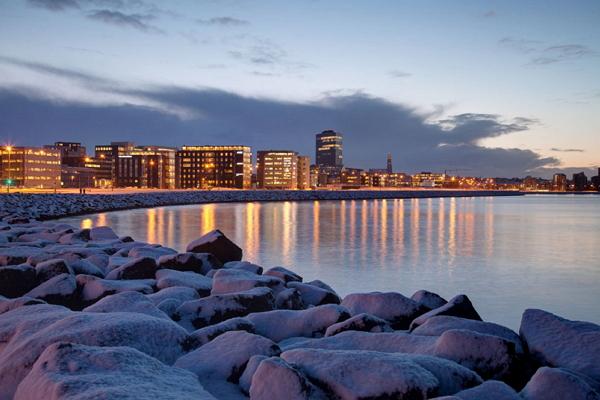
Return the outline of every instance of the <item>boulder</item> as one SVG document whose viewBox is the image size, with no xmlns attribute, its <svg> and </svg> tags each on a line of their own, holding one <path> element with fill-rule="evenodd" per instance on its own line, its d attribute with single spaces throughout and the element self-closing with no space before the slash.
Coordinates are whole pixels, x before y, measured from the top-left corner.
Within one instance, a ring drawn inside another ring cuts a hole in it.
<svg viewBox="0 0 600 400">
<path fill-rule="evenodd" d="M 372 315 L 366 313 L 362 313 L 343 321 L 332 325 L 328 327 L 325 333 L 325 337 L 335 335 L 344 331 L 352 330 L 355 331 L 378 332 L 392 332 L 393 330 L 390 326 L 387 321 Z"/>
<path fill-rule="evenodd" d="M 452 396 L 442 397 L 436 398 L 436 400 L 516 400 L 523 400 L 513 388 L 503 382 L 494 380 L 488 380 L 478 386 L 458 392 Z"/>
<path fill-rule="evenodd" d="M 317 286 L 295 281 L 287 283 L 288 287 L 299 291 L 304 305 L 311 305 L 316 306 L 326 304 L 340 304 L 341 301 L 339 297 L 335 292 L 327 290 Z"/>
<path fill-rule="evenodd" d="M 26 263 L 28 258 L 35 255 L 43 252 L 43 250 L 37 247 L 27 246 L 21 246 L 17 247 L 3 248 L 0 254 L 0 266 L 13 266 L 21 264 Z"/>
<path fill-rule="evenodd" d="M 238 385 L 245 394 L 249 394 L 250 389 L 252 380 L 254 374 L 258 368 L 259 364 L 264 360 L 271 357 L 264 355 L 253 355 L 249 360 L 242 374 L 239 379 Z"/>
<path fill-rule="evenodd" d="M 581 376 L 566 369 L 558 368 L 540 367 L 520 393 L 522 398 L 526 400 L 561 400 L 565 399 L 574 400 L 600 400 L 600 394 Z"/>
<path fill-rule="evenodd" d="M 236 317 L 237 318 L 232 318 L 219 323 L 202 328 L 195 331 L 190 334 L 190 348 L 196 348 L 202 346 L 226 332 L 233 331 L 245 331 L 251 333 L 255 333 L 255 325 L 246 318 Z"/>
<path fill-rule="evenodd" d="M 157 286 L 160 290 L 172 287 L 188 287 L 194 289 L 202 297 L 210 295 L 212 286 L 212 279 L 195 272 L 171 270 L 172 269 L 158 269 L 155 275 L 157 282 Z"/>
<path fill-rule="evenodd" d="M 185 252 L 187 253 L 170 254 L 161 256 L 158 260 L 158 267 L 163 268 L 181 271 L 190 271 L 205 275 L 208 272 L 213 269 L 218 269 L 222 267 L 222 263 L 214 256 L 208 253 L 199 253 Z"/>
<path fill-rule="evenodd" d="M 257 333 L 270 339 L 277 342 L 292 337 L 315 337 L 322 336 L 327 328 L 332 325 L 350 317 L 347 309 L 338 305 L 329 304 L 306 309 L 308 310 L 277 310 L 265 312 L 261 312 L 249 314 L 246 318 L 254 324 Z"/>
<path fill-rule="evenodd" d="M 87 275 L 77 275 L 76 280 L 78 285 L 81 289 L 81 297 L 83 304 L 90 304 L 108 295 L 128 291 L 136 291 L 145 294 L 150 294 L 154 292 L 153 286 L 157 283 L 153 280 L 114 280 L 102 279 L 95 276 Z"/>
<path fill-rule="evenodd" d="M 347 308 L 352 315 L 364 313 L 368 313 L 388 321 L 394 329 L 406 329 L 414 318 L 424 313 L 427 309 L 423 306 L 415 301 L 395 292 L 373 292 L 369 293 L 356 293 L 348 295 L 344 298 L 341 304 Z"/>
<path fill-rule="evenodd" d="M 178 368 L 170 367 L 151 357 L 135 349 L 127 347 L 96 347 L 70 343 L 54 343 L 44 350 L 16 391 L 15 400 L 43 399 L 47 400 L 72 399 L 145 399 L 149 400 L 162 399 L 197 399 L 216 400 L 213 396 L 206 392 L 192 373 Z"/>
<path fill-rule="evenodd" d="M 211 294 L 223 294 L 243 291 L 258 287 L 267 287 L 272 289 L 276 293 L 284 289 L 284 284 L 282 280 L 275 277 L 258 275 L 241 269 L 220 269 L 215 272 L 213 276 L 212 290 Z"/>
<path fill-rule="evenodd" d="M 527 346 L 532 356 L 542 365 L 557 367 L 563 367 L 586 375 L 597 381 L 600 381 L 600 326 L 592 323 L 568 320 L 542 310 L 528 309 L 523 314 L 520 327 L 520 334 Z"/>
<path fill-rule="evenodd" d="M 173 317 L 180 325 L 191 331 L 221 322 L 234 317 L 242 317 L 253 312 L 260 312 L 273 310 L 274 306 L 274 298 L 271 290 L 267 288 L 262 287 L 241 292 L 215 295 L 195 300 L 184 302 L 177 310 Z"/>
<path fill-rule="evenodd" d="M 169 298 L 162 301 L 158 304 L 156 306 L 157 310 L 158 309 L 167 315 L 168 315 L 172 320 L 175 315 L 177 309 L 181 304 L 178 300 L 171 298 Z"/>
<path fill-rule="evenodd" d="M 81 259 L 76 261 L 69 263 L 70 268 L 72 269 L 73 273 L 77 275 L 81 274 L 90 275 L 96 276 L 103 279 L 105 275 L 102 269 L 87 259 Z"/>
<path fill-rule="evenodd" d="M 263 272 L 263 267 L 246 261 L 231 261 L 224 264 L 223 268 L 232 269 L 237 269 L 246 271 L 254 274 L 261 275 Z"/>
<path fill-rule="evenodd" d="M 294 368 L 282 359 L 278 357 L 272 357 L 261 361 L 252 377 L 252 382 L 249 390 L 250 398 L 258 400 L 287 399 L 290 400 L 327 400 L 326 395 L 318 388 L 311 383 L 302 372 Z"/>
<path fill-rule="evenodd" d="M 110 271 L 106 277 L 108 279 L 120 280 L 123 279 L 150 279 L 154 278 L 157 268 L 154 258 L 148 257 L 140 257 L 129 261 L 118 267 Z"/>
<path fill-rule="evenodd" d="M 61 274 L 50 279 L 44 282 L 27 293 L 25 296 L 42 300 L 48 303 L 77 308 L 78 299 L 77 292 L 77 283 L 75 277 L 70 274 Z"/>
<path fill-rule="evenodd" d="M 289 282 L 302 282 L 303 278 L 299 275 L 290 270 L 280 266 L 275 267 L 271 268 L 264 273 L 264 275 L 273 276 L 283 280 L 286 284 Z"/>
<path fill-rule="evenodd" d="M 35 268 L 36 272 L 36 278 L 38 283 L 44 282 L 56 276 L 63 274 L 73 274 L 74 272 L 64 259 L 52 259 L 50 260 L 44 261 L 37 264 Z"/>
<path fill-rule="evenodd" d="M 0 295 L 0 314 L 7 312 L 20 307 L 31 305 L 42 304 L 46 303 L 42 300 L 24 296 L 16 298 L 6 298 Z"/>
<path fill-rule="evenodd" d="M 11 298 L 20 297 L 35 287 L 37 283 L 35 269 L 28 265 L 20 265 L 16 266 L 6 266 L 0 267 L 0 295 Z"/>
<path fill-rule="evenodd" d="M 276 295 L 275 300 L 275 304 L 277 309 L 281 309 L 300 310 L 305 308 L 300 291 L 296 289 L 292 288 L 288 288 L 281 291 Z"/>
<path fill-rule="evenodd" d="M 242 249 L 230 240 L 219 230 L 214 230 L 189 243 L 186 248 L 186 252 L 203 253 L 208 253 L 212 254 L 223 263 L 226 263 L 230 261 L 240 261 L 242 258 Z"/>
<path fill-rule="evenodd" d="M 106 226 L 100 226 L 98 227 L 94 227 L 89 230 L 89 239 L 93 241 L 99 241 L 114 240 L 119 238 L 110 227 Z"/>
<path fill-rule="evenodd" d="M 197 291 L 189 287 L 169 287 L 152 294 L 146 296 L 156 305 L 167 299 L 171 299 L 176 300 L 179 305 L 186 301 L 198 299 L 199 297 Z"/>
<path fill-rule="evenodd" d="M 424 306 L 431 310 L 441 307 L 447 303 L 447 300 L 443 299 L 442 297 L 435 293 L 424 290 L 419 290 L 411 296 L 411 299 Z"/>
<path fill-rule="evenodd" d="M 426 321 L 430 317 L 441 315 L 446 315 L 481 321 L 481 318 L 466 295 L 457 295 L 450 300 L 447 304 L 427 312 L 414 319 L 409 326 L 411 331 Z"/>
<path fill-rule="evenodd" d="M 129 250 L 128 257 L 133 258 L 152 258 L 157 261 L 161 256 L 168 255 L 175 255 L 178 253 L 173 249 L 169 248 L 160 246 L 138 246 L 140 247 L 135 247 Z"/>
<path fill-rule="evenodd" d="M 322 288 L 322 289 L 330 291 L 335 293 L 335 291 L 332 287 L 320 280 L 311 280 L 313 281 L 305 282 L 305 283 Z"/>
<path fill-rule="evenodd" d="M 97 302 L 83 309 L 83 311 L 88 312 L 108 313 L 115 312 L 131 312 L 144 314 L 159 318 L 170 320 L 170 317 L 155 306 L 153 302 L 144 295 L 138 292 L 132 291 L 127 291 L 120 293 L 114 294 L 103 298 Z"/>
</svg>

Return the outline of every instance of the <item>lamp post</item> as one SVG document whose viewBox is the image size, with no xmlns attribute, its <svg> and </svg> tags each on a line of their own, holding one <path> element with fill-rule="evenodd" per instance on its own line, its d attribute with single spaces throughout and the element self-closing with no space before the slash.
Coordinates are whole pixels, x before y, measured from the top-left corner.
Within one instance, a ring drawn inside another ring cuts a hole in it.
<svg viewBox="0 0 600 400">
<path fill-rule="evenodd" d="M 7 169 L 8 171 L 7 188 L 7 193 L 10 193 L 10 187 L 12 183 L 11 176 L 11 156 L 12 146 L 6 146 L 6 149 L 8 153 L 8 165 Z"/>
</svg>

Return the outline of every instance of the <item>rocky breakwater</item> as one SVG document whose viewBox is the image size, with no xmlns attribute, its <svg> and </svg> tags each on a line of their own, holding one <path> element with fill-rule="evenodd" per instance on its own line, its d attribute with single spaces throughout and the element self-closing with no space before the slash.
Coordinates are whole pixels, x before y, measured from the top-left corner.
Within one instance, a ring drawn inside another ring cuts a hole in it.
<svg viewBox="0 0 600 400">
<path fill-rule="evenodd" d="M 321 190 L 302 191 L 276 190 L 244 190 L 204 191 L 195 190 L 191 191 L 147 192 L 136 192 L 125 194 L 90 194 L 86 195 L 68 194 L 0 194 L 0 215 L 9 213 L 22 218 L 34 218 L 40 220 L 53 219 L 66 216 L 138 208 L 148 208 L 161 206 L 229 202 L 268 201 L 303 201 L 326 200 L 352 200 L 375 199 L 455 197 L 510 196 L 520 195 L 524 193 L 511 191 L 475 190 L 334 190 L 329 191 Z"/>
<path fill-rule="evenodd" d="M 341 298 L 330 285 L 317 280 L 309 281 L 281 265 L 269 268 L 242 261 L 242 250 L 217 230 L 189 244 L 186 253 L 116 235 L 108 226 L 82 230 L 61 223 L 28 221 L 10 216 L 0 223 L 0 400 L 105 399 L 423 399 L 600 399 L 600 326 L 589 323 L 570 321 L 541 310 L 525 310 L 519 333 L 482 319 L 467 296 L 460 294 L 448 300 L 423 289 L 408 297 L 398 293 L 354 293 Z"/>
</svg>

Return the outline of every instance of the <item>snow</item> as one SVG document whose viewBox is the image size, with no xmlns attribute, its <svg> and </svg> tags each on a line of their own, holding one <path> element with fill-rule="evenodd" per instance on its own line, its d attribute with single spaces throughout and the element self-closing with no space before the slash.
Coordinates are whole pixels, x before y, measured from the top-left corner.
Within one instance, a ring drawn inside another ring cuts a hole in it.
<svg viewBox="0 0 600 400">
<path fill-rule="evenodd" d="M 283 280 L 286 284 L 290 282 L 302 282 L 303 278 L 299 275 L 292 271 L 286 268 L 279 266 L 271 268 L 264 273 L 264 275 L 273 276 Z"/>
<path fill-rule="evenodd" d="M 275 299 L 276 309 L 283 309 L 300 310 L 305 308 L 300 292 L 297 289 L 290 288 L 282 290 L 278 293 Z"/>
<path fill-rule="evenodd" d="M 172 287 L 188 287 L 194 289 L 202 297 L 210 295 L 212 284 L 212 279 L 198 273 L 194 272 L 171 270 L 173 269 L 158 269 L 155 275 L 157 282 L 157 287 L 160 289 L 164 289 Z"/>
<path fill-rule="evenodd" d="M 448 302 L 436 293 L 435 293 L 424 290 L 419 290 L 414 293 L 410 298 L 415 301 L 420 304 L 421 304 L 429 309 L 434 309 L 444 305 Z"/>
<path fill-rule="evenodd" d="M 221 268 L 222 264 L 216 257 L 211 254 L 205 253 L 197 253 L 185 252 L 187 253 L 182 253 L 166 255 L 161 256 L 158 260 L 159 268 L 164 268 L 182 271 L 190 271 L 199 273 L 204 275 L 211 270 Z"/>
<path fill-rule="evenodd" d="M 242 249 L 230 240 L 219 230 L 214 230 L 189 243 L 186 248 L 186 252 L 204 253 L 208 253 L 212 254 L 223 263 L 226 263 L 230 261 L 240 261 L 242 258 Z"/>
<path fill-rule="evenodd" d="M 344 331 L 352 330 L 356 331 L 379 332 L 389 332 L 393 331 L 387 322 L 387 321 L 366 313 L 362 313 L 344 321 L 334 324 L 328 327 L 325 333 L 325 337 L 335 335 Z"/>
<path fill-rule="evenodd" d="M 178 368 L 170 367 L 151 357 L 135 349 L 126 347 L 97 347 L 68 343 L 54 343 L 45 350 L 32 367 L 31 371 L 19 385 L 15 395 L 15 400 L 56 400 L 63 399 L 94 400 L 126 399 L 133 400 L 141 399 L 154 400 L 158 399 L 173 400 L 185 399 L 194 400 L 214 400 L 214 397 L 205 391 L 192 373 Z"/>
<path fill-rule="evenodd" d="M 159 246 L 161 247 L 151 246 L 138 246 L 140 247 L 135 247 L 131 249 L 128 253 L 128 257 L 132 258 L 136 258 L 147 257 L 157 260 L 162 256 L 167 255 L 173 255 L 177 254 L 176 250 L 170 248 Z"/>
<path fill-rule="evenodd" d="M 102 269 L 101 269 L 89 259 L 85 258 L 87 259 L 82 259 L 69 263 L 69 267 L 70 266 L 74 274 L 78 274 L 93 275 L 98 277 L 103 278 L 105 275 Z"/>
<path fill-rule="evenodd" d="M 326 304 L 340 304 L 341 301 L 338 295 L 334 292 L 312 285 L 300 282 L 293 281 L 286 284 L 289 287 L 299 291 L 304 305 L 311 305 L 316 306 Z"/>
<path fill-rule="evenodd" d="M 489 380 L 476 387 L 459 392 L 452 396 L 436 398 L 436 400 L 440 400 L 445 399 L 449 400 L 453 399 L 458 400 L 524 400 L 511 387 L 501 381 Z"/>
<path fill-rule="evenodd" d="M 569 368 L 574 371 L 582 373 L 600 382 L 600 326 L 589 322 L 573 321 L 565 319 L 545 311 L 534 309 L 527 309 L 523 315 L 520 328 L 520 334 L 534 358 L 544 365 Z"/>
<path fill-rule="evenodd" d="M 153 279 L 157 268 L 156 261 L 151 257 L 141 257 L 133 259 L 110 271 L 106 277 L 108 279 Z"/>
<path fill-rule="evenodd" d="M 261 275 L 263 272 L 263 267 L 256 264 L 251 263 L 247 261 L 231 261 L 224 264 L 222 268 L 233 269 L 238 269 L 246 271 L 254 274 Z"/>
<path fill-rule="evenodd" d="M 25 296 L 20 297 L 12 299 L 6 298 L 0 295 L 0 314 L 4 313 L 17 308 L 30 305 L 40 304 L 44 304 L 45 302 L 41 300 Z"/>
<path fill-rule="evenodd" d="M 446 315 L 481 321 L 482 319 L 474 308 L 471 302 L 467 296 L 462 294 L 454 297 L 446 304 L 421 315 L 413 320 L 410 325 L 410 329 L 411 331 L 426 321 L 430 317 L 441 315 Z"/>
<path fill-rule="evenodd" d="M 118 237 L 114 231 L 110 227 L 106 226 L 100 226 L 91 228 L 89 232 L 90 240 L 97 241 L 109 240 L 118 239 Z"/>
<path fill-rule="evenodd" d="M 27 293 L 25 296 L 40 299 L 49 303 L 58 304 L 68 306 L 72 306 L 77 292 L 77 283 L 74 275 L 68 274 L 60 274 L 42 283 Z"/>
<path fill-rule="evenodd" d="M 76 279 L 79 286 L 82 287 L 81 294 L 82 300 L 84 304 L 89 304 L 94 302 L 105 296 L 126 291 L 137 291 L 145 294 L 149 294 L 154 292 L 153 286 L 155 285 L 155 281 L 153 279 L 149 280 L 113 280 L 103 279 L 89 275 L 77 275 Z"/>
<path fill-rule="evenodd" d="M 61 274 L 72 274 L 74 273 L 65 260 L 61 259 L 51 259 L 38 263 L 35 267 L 36 273 L 36 277 L 37 281 L 41 283 Z"/>
<path fill-rule="evenodd" d="M 327 327 L 350 317 L 346 308 L 338 305 L 329 304 L 311 308 L 304 310 L 278 310 L 263 312 L 249 314 L 246 318 L 252 322 L 256 328 L 256 332 L 277 342 L 287 338 L 301 336 L 310 337 L 323 335 Z"/>
<path fill-rule="evenodd" d="M 198 299 L 199 297 L 197 291 L 189 287 L 169 287 L 152 294 L 146 296 L 156 305 L 167 299 L 174 299 L 180 304 L 186 301 Z"/>
<path fill-rule="evenodd" d="M 216 271 L 213 276 L 212 294 L 221 294 L 237 292 L 248 290 L 257 287 L 268 287 L 274 290 L 276 293 L 280 291 L 284 288 L 284 284 L 281 279 L 274 277 L 258 275 L 257 274 L 240 269 L 226 269 L 224 268 Z"/>
<path fill-rule="evenodd" d="M 249 394 L 250 388 L 252 381 L 253 376 L 262 360 L 269 359 L 269 356 L 263 355 L 253 355 L 249 360 L 242 374 L 239 379 L 238 385 L 245 394 Z"/>
<path fill-rule="evenodd" d="M 230 331 L 245 331 L 251 333 L 255 333 L 255 325 L 246 318 L 236 317 L 237 318 L 232 318 L 225 321 L 196 330 L 189 335 L 192 348 L 199 347 L 209 342 L 224 333 Z"/>
<path fill-rule="evenodd" d="M 131 312 L 140 313 L 159 318 L 170 320 L 169 316 L 157 308 L 151 300 L 141 293 L 132 291 L 128 291 L 105 297 L 94 304 L 83 309 L 83 311 L 88 312 L 108 313 L 115 312 Z"/>
<path fill-rule="evenodd" d="M 341 304 L 349 309 L 352 315 L 356 315 L 362 313 L 368 313 L 386 320 L 396 329 L 406 329 L 411 321 L 417 316 L 426 311 L 424 307 L 413 300 L 406 297 L 399 293 L 391 292 L 372 292 L 370 293 L 356 293 L 347 295 L 343 300 Z"/>
<path fill-rule="evenodd" d="M 539 368 L 521 392 L 521 397 L 526 400 L 562 400 L 566 399 L 573 400 L 600 400 L 600 394 L 596 391 L 581 377 L 565 369 L 555 368 L 543 367 Z"/>
</svg>

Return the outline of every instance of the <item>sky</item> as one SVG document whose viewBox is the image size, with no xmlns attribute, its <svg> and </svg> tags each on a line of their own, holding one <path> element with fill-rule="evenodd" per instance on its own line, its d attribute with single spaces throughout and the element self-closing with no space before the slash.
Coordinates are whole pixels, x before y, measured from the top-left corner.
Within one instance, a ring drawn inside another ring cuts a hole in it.
<svg viewBox="0 0 600 400">
<path fill-rule="evenodd" d="M 344 165 L 354 168 L 384 168 L 388 151 L 393 156 L 395 169 L 403 172 L 434 171 L 476 176 L 550 176 L 555 172 L 585 171 L 591 177 L 600 163 L 600 1 L 469 1 L 225 0 L 0 0 L 0 142 L 18 145 L 38 145 L 62 141 L 80 141 L 88 146 L 122 140 L 171 146 L 203 144 L 245 144 L 255 149 L 293 149 L 314 159 L 314 134 L 332 128 L 344 134 Z"/>
</svg>

